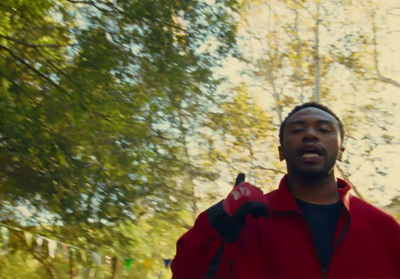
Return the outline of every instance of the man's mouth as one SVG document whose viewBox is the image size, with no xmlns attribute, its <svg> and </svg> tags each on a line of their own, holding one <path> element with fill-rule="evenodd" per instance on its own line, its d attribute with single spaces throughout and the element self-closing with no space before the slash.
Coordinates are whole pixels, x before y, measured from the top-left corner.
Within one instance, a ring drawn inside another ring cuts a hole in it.
<svg viewBox="0 0 400 279">
<path fill-rule="evenodd" d="M 318 146 L 313 144 L 314 145 L 310 145 L 303 147 L 300 151 L 300 155 L 304 158 L 314 158 L 322 156 L 323 152 L 321 147 Z"/>
<path fill-rule="evenodd" d="M 316 152 L 312 151 L 312 152 L 310 151 L 309 153 L 308 151 L 302 155 L 302 157 L 309 158 L 317 157 L 322 156 Z"/>
</svg>

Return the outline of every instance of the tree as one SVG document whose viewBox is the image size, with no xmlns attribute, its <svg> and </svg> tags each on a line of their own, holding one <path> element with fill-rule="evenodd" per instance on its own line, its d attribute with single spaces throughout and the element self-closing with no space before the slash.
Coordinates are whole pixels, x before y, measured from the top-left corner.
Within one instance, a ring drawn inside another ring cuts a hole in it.
<svg viewBox="0 0 400 279">
<path fill-rule="evenodd" d="M 396 36 L 394 20 L 388 26 L 385 22 L 387 11 L 393 11 L 394 4 L 377 5 L 377 1 L 242 1 L 242 20 L 239 26 L 238 43 L 243 49 L 241 59 L 248 65 L 243 72 L 249 74 L 245 82 L 251 90 L 261 97 L 264 102 L 263 108 L 276 114 L 272 125 L 279 126 L 288 110 L 295 105 L 310 100 L 318 100 L 316 96 L 320 97 L 321 102 L 331 107 L 342 117 L 348 133 L 346 142 L 347 156 L 343 163 L 339 165 L 339 175 L 346 177 L 355 185 L 357 193 L 367 199 L 375 202 L 376 193 L 381 191 L 382 178 L 388 175 L 388 168 L 384 169 L 380 163 L 391 159 L 389 152 L 379 153 L 388 146 L 397 144 L 396 136 L 393 132 L 399 123 L 393 113 L 399 105 L 387 92 L 391 89 L 378 79 L 382 62 L 385 66 L 385 75 L 394 71 L 384 58 L 386 54 L 380 50 L 391 50 L 391 57 L 396 53 L 394 45 L 389 43 L 386 45 L 379 42 Z M 359 178 L 359 174 L 369 170 L 370 183 L 362 182 L 365 176 Z M 391 186 L 385 186 L 382 191 L 386 191 Z M 396 86 L 395 82 L 386 83 Z M 373 170 L 374 165 L 381 165 Z M 387 185 L 391 184 L 388 179 Z"/>
<path fill-rule="evenodd" d="M 0 82 L 1 86 L 0 157 L 1 161 L 0 176 L 1 221 L 22 226 L 32 224 L 32 231 L 38 231 L 49 236 L 59 235 L 60 239 L 75 245 L 112 253 L 118 248 L 129 249 L 113 242 L 115 238 L 124 243 L 129 243 L 133 236 L 118 229 L 120 224 L 155 218 L 159 216 L 178 226 L 186 225 L 187 217 L 182 217 L 192 204 L 186 198 L 194 193 L 185 183 L 187 177 L 213 178 L 199 167 L 193 167 L 187 152 L 187 136 L 194 132 L 197 115 L 207 111 L 209 103 L 218 102 L 220 96 L 214 92 L 219 81 L 214 78 L 212 69 L 219 66 L 221 59 L 235 51 L 235 27 L 232 18 L 236 5 L 235 1 L 219 1 L 209 4 L 204 1 L 50 1 L 44 0 L 32 2 L 23 1 L 3 1 L 0 5 Z M 28 208 L 31 215 L 18 218 L 13 212 L 18 205 Z"/>
</svg>

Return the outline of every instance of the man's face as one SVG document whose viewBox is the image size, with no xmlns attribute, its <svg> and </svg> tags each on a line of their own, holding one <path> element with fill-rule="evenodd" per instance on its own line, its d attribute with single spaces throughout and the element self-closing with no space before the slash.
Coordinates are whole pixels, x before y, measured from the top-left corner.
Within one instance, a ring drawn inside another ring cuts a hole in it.
<svg viewBox="0 0 400 279">
<path fill-rule="evenodd" d="M 341 146 L 339 123 L 331 114 L 317 108 L 310 107 L 300 110 L 288 118 L 286 125 L 283 131 L 283 139 L 282 146 L 279 147 L 280 160 L 286 160 L 287 168 L 288 173 L 308 178 L 333 175 L 333 168 L 336 161 L 344 150 Z"/>
</svg>

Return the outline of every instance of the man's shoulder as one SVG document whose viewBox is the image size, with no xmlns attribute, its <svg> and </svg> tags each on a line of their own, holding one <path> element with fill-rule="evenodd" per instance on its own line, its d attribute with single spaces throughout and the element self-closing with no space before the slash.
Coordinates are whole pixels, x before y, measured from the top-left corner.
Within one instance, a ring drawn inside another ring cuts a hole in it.
<svg viewBox="0 0 400 279">
<path fill-rule="evenodd" d="M 389 215 L 381 209 L 375 205 L 356 196 L 352 195 L 351 194 L 350 203 L 350 211 L 357 210 L 357 211 L 373 213 L 387 215 Z"/>
<path fill-rule="evenodd" d="M 277 199 L 279 192 L 282 192 L 278 190 L 280 189 L 274 189 L 270 191 L 264 194 L 264 195 L 268 200 L 272 200 Z"/>
<path fill-rule="evenodd" d="M 391 215 L 375 205 L 372 204 L 362 199 L 355 196 L 352 196 L 350 202 L 350 215 L 353 217 L 361 217 L 366 219 L 364 220 L 373 221 L 386 221 L 386 222 L 395 224 L 398 226 L 400 226 L 397 220 Z"/>
</svg>

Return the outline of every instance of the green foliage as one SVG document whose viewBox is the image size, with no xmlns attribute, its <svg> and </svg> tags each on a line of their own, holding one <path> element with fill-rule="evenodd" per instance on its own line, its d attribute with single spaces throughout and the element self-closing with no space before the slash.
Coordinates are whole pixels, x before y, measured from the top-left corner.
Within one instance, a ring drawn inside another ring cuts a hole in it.
<svg viewBox="0 0 400 279">
<path fill-rule="evenodd" d="M 273 184 L 267 183 L 274 181 L 277 177 L 282 175 L 282 168 L 276 164 L 277 158 L 277 129 L 273 124 L 273 117 L 261 107 L 256 97 L 249 92 L 249 88 L 243 84 L 233 89 L 235 93 L 233 100 L 227 102 L 220 106 L 218 111 L 210 113 L 210 120 L 205 127 L 201 130 L 202 137 L 207 140 L 207 144 L 209 151 L 203 160 L 215 168 L 220 168 L 221 172 L 229 171 L 223 178 L 231 187 L 236 176 L 240 171 L 246 173 L 247 179 L 253 183 L 263 188 L 270 188 Z"/>
<path fill-rule="evenodd" d="M 68 243 L 105 252 L 131 254 L 137 250 L 132 250 L 146 234 L 151 236 L 152 242 L 142 249 L 153 250 L 164 231 L 157 231 L 157 227 L 146 227 L 147 222 L 161 222 L 160 226 L 182 227 L 193 221 L 181 215 L 194 204 L 189 197 L 193 192 L 184 182 L 189 178 L 186 172 L 190 167 L 190 176 L 212 178 L 203 169 L 193 166 L 188 155 L 185 137 L 194 132 L 191 122 L 200 124 L 203 120 L 196 117 L 209 109 L 203 99 L 211 103 L 219 97 L 214 92 L 218 83 L 213 77 L 212 69 L 219 66 L 222 58 L 235 52 L 235 26 L 232 20 L 235 1 L 218 1 L 214 4 L 198 1 L 49 1 L 2 1 L 0 5 L 0 156 L 0 177 L 1 221 L 19 225 L 33 225 L 33 231 L 40 231 L 50 237 L 58 234 Z M 170 234 L 164 254 L 171 258 L 177 234 Z M 13 211 L 18 205 L 30 209 L 30 216 L 17 216 Z M 144 230 L 131 227 L 144 221 Z M 140 230 L 138 234 L 125 232 Z"/>
<path fill-rule="evenodd" d="M 119 255 L 119 278 L 169 278 L 170 273 L 164 269 L 161 259 L 173 257 L 177 237 L 192 225 L 199 211 L 227 194 L 239 170 L 246 173 L 249 181 L 267 190 L 275 187 L 284 170 L 277 156 L 277 128 L 288 110 L 294 105 L 312 99 L 316 76 L 315 1 L 247 1 L 146 1 L 6 0 L 0 2 L 0 162 L 0 221 L 17 226 L 24 226 L 27 230 L 106 255 Z M 377 172 L 371 176 L 371 185 L 379 185 L 379 179 L 388 173 L 386 166 L 380 162 L 380 148 L 394 143 L 396 138 L 394 113 L 399 108 L 391 99 L 380 94 L 383 83 L 397 86 L 397 82 L 380 71 L 378 33 L 385 29 L 382 12 L 373 0 L 321 2 L 320 27 L 321 99 L 342 115 L 348 131 L 347 152 L 342 169 L 352 180 L 366 163 Z M 61 257 L 50 259 L 26 248 L 21 239 L 14 239 L 9 254 L 0 255 L 0 270 L 7 270 L 1 278 L 69 278 L 69 262 Z M 224 91 L 219 86 L 227 81 L 219 78 L 215 71 L 228 56 L 240 57 L 247 65 L 247 80 Z M 95 272 L 95 278 L 111 278 L 110 265 L 97 266 L 77 260 L 75 270 L 80 274 Z M 236 31 L 244 37 L 241 54 L 236 50 Z M 131 271 L 126 270 L 122 257 L 133 257 Z M 240 12 L 245 23 L 236 30 L 236 12 Z M 143 261 L 147 258 L 155 258 L 154 266 L 147 270 Z M 362 21 L 350 16 L 362 6 Z"/>
</svg>

